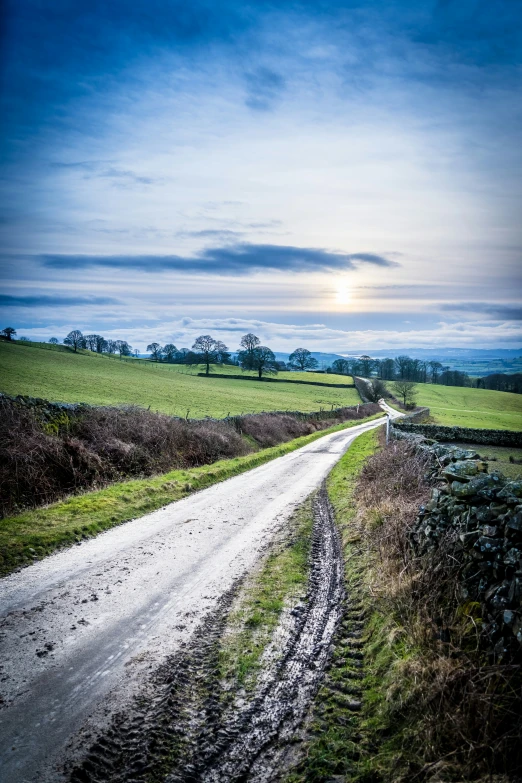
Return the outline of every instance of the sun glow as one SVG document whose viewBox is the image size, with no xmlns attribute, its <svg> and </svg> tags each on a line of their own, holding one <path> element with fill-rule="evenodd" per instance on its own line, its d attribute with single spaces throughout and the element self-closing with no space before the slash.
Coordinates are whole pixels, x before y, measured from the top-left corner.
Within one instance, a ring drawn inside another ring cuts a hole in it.
<svg viewBox="0 0 522 783">
<path fill-rule="evenodd" d="M 345 305 L 350 303 L 352 297 L 351 292 L 347 285 L 342 284 L 338 288 L 336 294 L 336 300 L 338 304 Z"/>
</svg>

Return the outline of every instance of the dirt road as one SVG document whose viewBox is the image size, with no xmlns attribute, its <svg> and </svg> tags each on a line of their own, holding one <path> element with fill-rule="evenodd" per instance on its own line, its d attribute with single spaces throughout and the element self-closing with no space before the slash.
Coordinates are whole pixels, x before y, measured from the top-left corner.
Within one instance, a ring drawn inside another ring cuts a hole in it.
<svg viewBox="0 0 522 783">
<path fill-rule="evenodd" d="M 2 581 L 2 612 L 0 618 L 2 709 L 0 713 L 0 780 L 4 783 L 63 780 L 59 767 L 66 755 L 74 752 L 74 738 L 82 729 L 82 737 L 94 736 L 115 712 L 123 708 L 144 678 L 187 641 L 200 620 L 241 575 L 250 569 L 266 543 L 297 506 L 314 490 L 359 433 L 382 424 L 380 420 L 328 435 L 301 449 L 101 535 L 92 540 L 48 558 Z"/>
</svg>

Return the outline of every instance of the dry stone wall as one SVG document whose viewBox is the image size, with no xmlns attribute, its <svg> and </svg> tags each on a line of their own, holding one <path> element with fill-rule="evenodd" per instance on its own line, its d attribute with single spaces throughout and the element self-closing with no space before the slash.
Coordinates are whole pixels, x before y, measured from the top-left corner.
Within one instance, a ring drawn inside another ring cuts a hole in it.
<svg viewBox="0 0 522 783">
<path fill-rule="evenodd" d="M 410 534 L 412 545 L 417 555 L 422 556 L 448 539 L 453 542 L 451 554 L 459 563 L 459 580 L 462 604 L 473 602 L 480 607 L 480 615 L 477 619 L 482 643 L 495 660 L 522 662 L 522 481 L 511 481 L 498 472 L 488 473 L 487 463 L 482 462 L 475 451 L 439 444 L 432 447 L 421 441 L 418 447 L 429 452 L 434 462 L 436 483 L 429 502 L 420 508 L 419 516 Z"/>
<path fill-rule="evenodd" d="M 522 432 L 507 430 L 500 430 L 478 429 L 453 426 L 446 426 L 434 424 L 413 424 L 409 418 L 405 421 L 401 420 L 393 422 L 393 428 L 399 432 L 408 433 L 443 442 L 468 443 L 493 446 L 503 446 L 517 448 L 522 448 Z"/>
</svg>

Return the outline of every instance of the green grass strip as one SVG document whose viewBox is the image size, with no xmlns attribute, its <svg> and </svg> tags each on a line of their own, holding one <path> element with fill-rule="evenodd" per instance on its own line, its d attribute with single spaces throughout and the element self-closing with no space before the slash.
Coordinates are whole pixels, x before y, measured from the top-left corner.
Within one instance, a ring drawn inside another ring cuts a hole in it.
<svg viewBox="0 0 522 783">
<path fill-rule="evenodd" d="M 251 690 L 255 685 L 257 675 L 261 667 L 261 658 L 278 624 L 284 607 L 292 607 L 306 591 L 308 575 L 308 563 L 313 523 L 312 494 L 293 514 L 286 526 L 283 540 L 275 542 L 260 568 L 253 573 L 243 588 L 230 617 L 220 653 L 221 677 L 231 683 L 231 688 L 244 687 Z"/>
<path fill-rule="evenodd" d="M 73 544 L 117 525 L 139 517 L 214 484 L 249 470 L 310 443 L 325 435 L 355 426 L 380 417 L 382 413 L 368 418 L 340 424 L 249 455 L 221 461 L 194 469 L 176 470 L 154 477 L 117 483 L 104 489 L 75 496 L 40 509 L 30 510 L 18 515 L 0 520 L 0 575 L 5 575 L 21 565 L 43 557 L 60 547 Z"/>
<path fill-rule="evenodd" d="M 364 716 L 348 711 L 336 686 L 337 682 L 344 690 L 354 669 L 354 661 L 344 657 L 343 647 L 339 645 L 334 649 L 332 665 L 327 678 L 316 697 L 312 719 L 309 725 L 310 739 L 306 746 L 303 760 L 285 777 L 285 783 L 321 783 L 326 780 L 334 779 L 355 781 L 360 779 L 358 775 L 361 760 L 365 755 L 365 738 L 360 736 Z M 362 596 L 362 577 L 366 563 L 359 550 L 359 539 L 352 524 L 357 511 L 354 493 L 359 475 L 365 463 L 378 447 L 378 433 L 374 429 L 360 435 L 330 473 L 327 482 L 328 493 L 334 509 L 337 523 L 341 534 L 345 561 L 346 588 L 351 604 Z"/>
</svg>

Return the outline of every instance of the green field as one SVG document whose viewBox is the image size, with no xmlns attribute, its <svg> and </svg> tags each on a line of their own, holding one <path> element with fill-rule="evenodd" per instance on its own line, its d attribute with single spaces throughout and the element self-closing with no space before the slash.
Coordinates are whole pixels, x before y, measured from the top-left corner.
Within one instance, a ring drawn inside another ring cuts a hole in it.
<svg viewBox="0 0 522 783">
<path fill-rule="evenodd" d="M 195 370 L 188 371 L 183 366 L 160 364 L 137 360 L 122 361 L 84 351 L 77 354 L 60 346 L 53 350 L 34 343 L 30 346 L 17 343 L 0 342 L 0 391 L 13 395 L 21 394 L 62 402 L 81 402 L 100 405 L 133 404 L 163 412 L 192 418 L 213 417 L 274 410 L 299 410 L 305 412 L 355 405 L 360 401 L 357 391 L 353 389 L 318 387 L 286 383 L 271 383 L 198 377 Z M 317 380 L 325 383 L 330 377 L 334 383 L 342 382 L 342 376 L 306 373 L 280 373 L 279 378 Z M 238 367 L 230 367 L 227 372 L 238 373 Z M 347 383 L 353 382 L 351 378 L 346 378 Z"/>
<path fill-rule="evenodd" d="M 472 450 L 478 453 L 482 459 L 488 462 L 488 468 L 489 472 L 498 471 L 502 473 L 510 479 L 522 479 L 522 449 L 510 447 L 486 446 L 487 445 L 463 443 L 459 442 L 451 445 Z M 509 461 L 512 457 L 513 462 Z"/>
<path fill-rule="evenodd" d="M 416 388 L 417 392 L 417 405 L 429 407 L 433 421 L 445 425 L 454 425 L 475 428 L 522 430 L 522 395 L 512 393 L 459 387 L 450 387 L 428 384 L 418 384 Z"/>
</svg>

